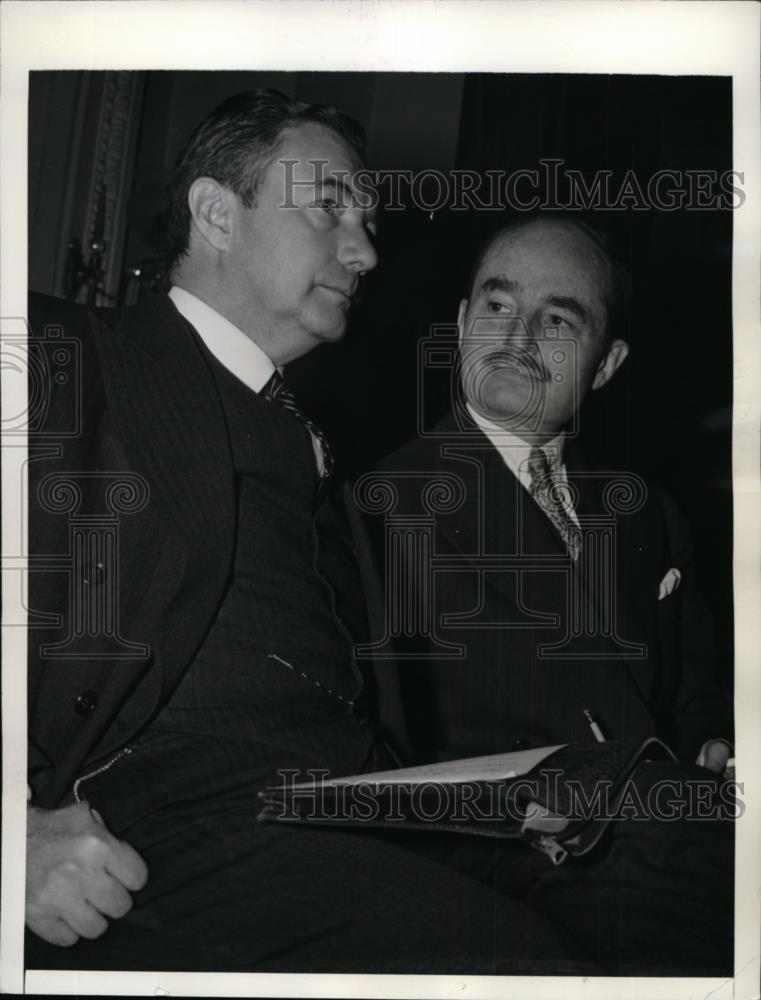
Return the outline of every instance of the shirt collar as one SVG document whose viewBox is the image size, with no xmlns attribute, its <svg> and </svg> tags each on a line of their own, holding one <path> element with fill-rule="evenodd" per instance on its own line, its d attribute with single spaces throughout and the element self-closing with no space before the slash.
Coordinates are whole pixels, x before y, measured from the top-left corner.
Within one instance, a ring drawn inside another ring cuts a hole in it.
<svg viewBox="0 0 761 1000">
<path fill-rule="evenodd" d="M 274 372 L 275 365 L 259 346 L 237 327 L 206 303 L 186 290 L 172 285 L 169 296 L 182 316 L 194 327 L 213 356 L 252 391 L 259 393 Z"/>
<path fill-rule="evenodd" d="M 523 487 L 528 489 L 531 482 L 528 462 L 533 445 L 485 418 L 467 402 L 466 407 L 471 417 L 502 457 L 504 462 L 517 478 Z M 562 480 L 565 476 L 565 467 L 563 459 L 565 432 L 562 432 L 554 438 L 541 444 L 548 458 L 552 474 Z"/>
</svg>

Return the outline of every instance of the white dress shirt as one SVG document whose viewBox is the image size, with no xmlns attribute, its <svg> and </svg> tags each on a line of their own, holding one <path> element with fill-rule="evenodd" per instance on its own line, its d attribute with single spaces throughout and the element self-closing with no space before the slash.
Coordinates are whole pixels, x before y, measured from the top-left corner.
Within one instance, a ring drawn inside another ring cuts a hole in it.
<svg viewBox="0 0 761 1000">
<path fill-rule="evenodd" d="M 531 484 L 531 475 L 529 469 L 529 458 L 533 445 L 482 416 L 470 403 L 465 403 L 470 416 L 499 453 L 506 465 L 516 477 L 523 488 L 528 491 Z M 561 432 L 558 436 L 540 445 L 547 456 L 553 480 L 560 485 L 567 485 L 568 481 L 563 456 L 565 433 Z M 569 490 L 561 489 L 558 494 L 565 509 L 574 522 L 579 526 L 578 516 L 571 502 Z"/>
<path fill-rule="evenodd" d="M 191 293 L 177 286 L 172 286 L 169 295 L 179 312 L 195 329 L 212 355 L 229 371 L 255 393 L 259 393 L 276 370 L 276 366 L 261 348 L 242 331 L 213 308 Z M 310 432 L 316 463 L 321 477 L 324 470 L 324 458 L 319 440 Z"/>
<path fill-rule="evenodd" d="M 194 295 L 177 286 L 172 286 L 169 295 L 180 313 L 196 330 L 207 348 L 218 361 L 249 388 L 258 394 L 275 371 L 276 366 L 255 342 L 213 308 Z"/>
</svg>

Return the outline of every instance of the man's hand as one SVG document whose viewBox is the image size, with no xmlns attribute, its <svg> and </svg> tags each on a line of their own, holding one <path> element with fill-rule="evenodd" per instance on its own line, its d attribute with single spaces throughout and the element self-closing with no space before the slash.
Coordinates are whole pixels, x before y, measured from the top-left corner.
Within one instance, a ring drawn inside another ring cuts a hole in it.
<svg viewBox="0 0 761 1000">
<path fill-rule="evenodd" d="M 706 742 L 702 747 L 696 763 L 722 775 L 726 779 L 734 779 L 734 766 L 728 766 L 732 753 L 732 747 L 728 742 L 722 739 L 714 739 Z"/>
<path fill-rule="evenodd" d="M 145 886 L 148 875 L 147 866 L 138 853 L 128 844 L 115 838 L 108 830 L 97 812 L 83 802 L 62 809 L 46 810 L 28 806 L 27 821 L 27 857 L 26 924 L 33 932 L 49 943 L 62 946 L 71 946 L 81 937 L 93 939 L 103 934 L 108 926 L 106 917 L 117 918 L 124 916 L 132 906 L 131 893 Z"/>
</svg>

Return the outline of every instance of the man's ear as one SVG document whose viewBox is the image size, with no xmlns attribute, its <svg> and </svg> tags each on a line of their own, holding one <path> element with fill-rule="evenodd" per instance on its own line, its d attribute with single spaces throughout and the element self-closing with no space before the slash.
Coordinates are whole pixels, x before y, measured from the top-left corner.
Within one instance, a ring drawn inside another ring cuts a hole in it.
<svg viewBox="0 0 761 1000">
<path fill-rule="evenodd" d="M 209 177 L 199 177 L 192 182 L 188 194 L 188 205 L 194 226 L 203 240 L 217 251 L 224 251 L 229 244 L 232 227 L 232 215 L 231 192 L 217 181 Z"/>
<path fill-rule="evenodd" d="M 468 305 L 468 299 L 462 299 L 459 305 L 457 321 L 458 331 L 458 342 L 461 343 L 464 337 L 465 331 L 465 318 Z"/>
<path fill-rule="evenodd" d="M 605 385 L 613 376 L 626 359 L 629 352 L 629 346 L 625 341 L 618 339 L 612 342 L 608 348 L 607 353 L 601 361 L 596 372 L 592 385 L 593 390 L 598 389 Z"/>
</svg>

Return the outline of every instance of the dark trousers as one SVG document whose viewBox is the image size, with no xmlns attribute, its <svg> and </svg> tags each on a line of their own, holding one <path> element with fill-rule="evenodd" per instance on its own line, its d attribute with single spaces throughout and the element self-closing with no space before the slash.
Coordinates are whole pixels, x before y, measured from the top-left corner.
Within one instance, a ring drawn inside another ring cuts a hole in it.
<svg viewBox="0 0 761 1000">
<path fill-rule="evenodd" d="M 602 842 L 588 855 L 554 867 L 546 857 L 521 843 L 455 834 L 381 833 L 273 825 L 259 822 L 256 790 L 276 780 L 271 749 L 240 740 L 155 733 L 144 736 L 134 753 L 82 786 L 82 796 L 101 812 L 110 830 L 139 850 L 151 870 L 147 886 L 135 896 L 135 908 L 95 942 L 81 941 L 71 949 L 54 948 L 29 935 L 26 964 L 30 968 L 151 969 L 162 970 L 654 975 L 732 975 L 733 823 L 691 817 L 671 821 L 632 819 L 614 821 Z M 710 778 L 704 769 L 662 763 L 640 766 L 636 783 L 644 796 L 654 781 Z"/>
<path fill-rule="evenodd" d="M 134 909 L 95 941 L 82 940 L 70 949 L 55 948 L 28 934 L 26 961 L 27 968 L 133 969 L 207 971 L 259 971 L 566 974 L 596 973 L 595 966 L 584 959 L 583 950 L 526 904 L 377 834 L 264 824 L 258 820 L 257 789 L 276 780 L 271 764 L 272 750 L 241 740 L 153 733 L 140 740 L 133 753 L 81 786 L 81 795 L 100 811 L 111 831 L 128 842 L 146 859 L 150 874 L 146 887 L 135 895 Z"/>
<path fill-rule="evenodd" d="M 553 867 L 544 856 L 518 842 L 442 834 L 398 834 L 428 858 L 437 857 L 542 915 L 572 942 L 571 954 L 585 954 L 608 976 L 732 976 L 733 964 L 734 822 L 710 816 L 730 813 L 716 777 L 704 768 L 670 762 L 654 762 L 640 765 L 632 781 L 637 791 L 626 817 L 612 821 L 602 841 L 588 854 Z M 638 816 L 639 808 L 655 801 L 658 785 L 666 793 L 660 801 L 674 812 L 677 800 L 685 803 L 683 814 L 670 819 Z"/>
</svg>

